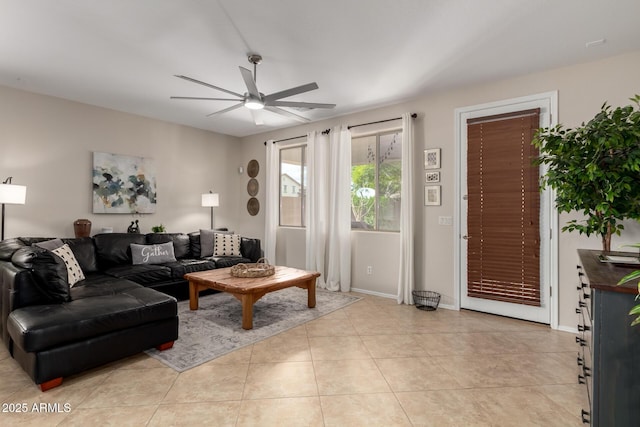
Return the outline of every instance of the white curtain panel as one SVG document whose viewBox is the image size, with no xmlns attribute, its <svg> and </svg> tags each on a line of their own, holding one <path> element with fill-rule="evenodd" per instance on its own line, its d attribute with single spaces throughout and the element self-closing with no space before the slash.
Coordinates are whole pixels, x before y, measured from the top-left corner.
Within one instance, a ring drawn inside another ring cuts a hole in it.
<svg viewBox="0 0 640 427">
<path fill-rule="evenodd" d="M 306 245 L 306 270 L 319 271 L 321 275 L 317 280 L 317 287 L 326 288 L 326 245 L 328 229 L 327 219 L 328 215 L 328 169 L 329 137 L 313 131 L 308 133 L 306 154 L 307 160 L 307 187 L 305 205 Z"/>
<path fill-rule="evenodd" d="M 412 293 L 415 285 L 414 272 L 414 238 L 413 234 L 414 224 L 413 180 L 414 170 L 413 165 L 414 143 L 414 131 L 413 120 L 410 113 L 404 113 L 402 116 L 402 124 L 403 128 L 402 137 L 402 160 L 401 183 L 401 206 L 400 229 L 400 267 L 398 283 L 398 293 L 397 300 L 398 304 L 413 304 Z"/>
<path fill-rule="evenodd" d="M 330 290 L 346 292 L 350 291 L 351 277 L 351 201 L 350 196 L 351 174 L 351 133 L 344 124 L 331 130 L 329 139 L 328 200 L 329 213 L 328 218 L 328 233 L 327 250 L 328 258 L 326 282 L 326 288 Z"/>
<path fill-rule="evenodd" d="M 276 255 L 276 236 L 278 224 L 279 204 L 279 150 L 272 140 L 268 140 L 266 150 L 266 163 L 265 167 L 266 173 L 265 206 L 265 225 L 264 248 L 265 256 L 271 264 L 277 264 Z"/>
</svg>

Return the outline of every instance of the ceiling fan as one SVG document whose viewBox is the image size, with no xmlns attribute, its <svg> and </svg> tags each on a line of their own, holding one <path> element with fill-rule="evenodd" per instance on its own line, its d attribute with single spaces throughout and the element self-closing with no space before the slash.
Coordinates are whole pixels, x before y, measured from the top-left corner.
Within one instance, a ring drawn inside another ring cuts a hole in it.
<svg viewBox="0 0 640 427">
<path fill-rule="evenodd" d="M 243 67 L 239 67 L 242 77 L 247 88 L 247 92 L 242 94 L 218 87 L 202 81 L 183 75 L 175 75 L 175 77 L 233 95 L 238 98 L 187 97 L 183 96 L 171 96 L 170 99 L 222 101 L 234 101 L 239 102 L 232 106 L 206 115 L 209 117 L 231 111 L 244 106 L 250 110 L 256 125 L 264 124 L 260 111 L 262 109 L 303 122 L 309 122 L 310 119 L 281 108 L 284 107 L 310 109 L 321 108 L 334 108 L 335 104 L 282 101 L 281 99 L 318 89 L 318 85 L 314 82 L 267 95 L 258 91 L 256 84 L 256 66 L 262 62 L 262 56 L 255 54 L 248 55 L 248 61 L 254 65 L 253 75 L 250 70 Z"/>
</svg>

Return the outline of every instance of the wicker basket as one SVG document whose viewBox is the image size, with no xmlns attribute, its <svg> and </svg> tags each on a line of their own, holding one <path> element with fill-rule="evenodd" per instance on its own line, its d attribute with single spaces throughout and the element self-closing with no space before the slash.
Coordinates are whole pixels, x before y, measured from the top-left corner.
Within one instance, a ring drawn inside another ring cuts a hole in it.
<svg viewBox="0 0 640 427">
<path fill-rule="evenodd" d="M 441 297 L 439 293 L 431 291 L 414 290 L 412 293 L 413 298 L 416 308 L 427 311 L 432 311 L 436 310 L 439 304 Z"/>
<path fill-rule="evenodd" d="M 256 263 L 248 264 L 240 263 L 231 267 L 230 274 L 235 277 L 252 278 L 269 276 L 275 274 L 275 267 L 269 264 L 268 260 L 265 258 L 260 258 Z"/>
</svg>

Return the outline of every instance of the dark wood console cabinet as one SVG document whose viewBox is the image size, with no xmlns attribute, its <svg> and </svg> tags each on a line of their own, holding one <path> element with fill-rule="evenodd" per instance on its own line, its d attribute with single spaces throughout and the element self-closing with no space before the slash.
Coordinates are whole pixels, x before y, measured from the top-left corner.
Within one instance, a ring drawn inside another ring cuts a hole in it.
<svg viewBox="0 0 640 427">
<path fill-rule="evenodd" d="M 630 324 L 635 317 L 629 316 L 627 312 L 636 304 L 637 282 L 619 286 L 615 285 L 622 277 L 640 267 L 617 266 L 610 263 L 601 262 L 598 257 L 602 251 L 586 250 L 578 250 L 581 265 L 578 266 L 579 281 L 578 285 L 579 299 L 576 311 L 579 315 L 578 334 L 576 340 L 580 347 L 577 358 L 577 364 L 581 367 L 578 381 L 585 384 L 591 407 L 583 408 L 582 415 L 583 422 L 596 426 L 607 427 L 640 426 L 640 325 L 631 328 Z"/>
</svg>

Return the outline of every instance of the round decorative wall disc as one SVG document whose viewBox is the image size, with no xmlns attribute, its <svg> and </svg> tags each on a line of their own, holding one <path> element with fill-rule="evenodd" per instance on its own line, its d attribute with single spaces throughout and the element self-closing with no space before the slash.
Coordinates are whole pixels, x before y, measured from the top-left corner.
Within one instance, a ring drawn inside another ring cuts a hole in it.
<svg viewBox="0 0 640 427">
<path fill-rule="evenodd" d="M 249 177 L 254 178 L 258 175 L 259 169 L 259 164 L 257 160 L 254 159 L 250 161 L 249 162 L 247 166 L 247 172 L 249 176 Z"/>
<path fill-rule="evenodd" d="M 258 194 L 259 190 L 259 185 L 258 181 L 254 178 L 251 178 L 248 182 L 247 187 L 247 191 L 250 196 L 255 196 Z"/>
<path fill-rule="evenodd" d="M 253 197 L 248 200 L 247 206 L 247 210 L 251 216 L 254 216 L 258 214 L 260 207 L 259 200 L 254 197 Z"/>
</svg>

